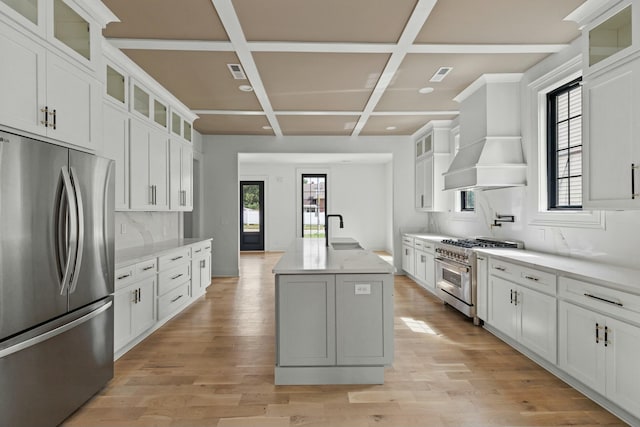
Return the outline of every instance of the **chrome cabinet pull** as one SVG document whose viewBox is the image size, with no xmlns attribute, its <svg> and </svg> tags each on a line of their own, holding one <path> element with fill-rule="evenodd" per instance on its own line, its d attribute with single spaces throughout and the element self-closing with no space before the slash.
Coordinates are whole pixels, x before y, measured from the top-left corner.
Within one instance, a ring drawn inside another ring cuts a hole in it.
<svg viewBox="0 0 640 427">
<path fill-rule="evenodd" d="M 138 288 L 138 302 L 141 302 L 141 288 Z"/>
<path fill-rule="evenodd" d="M 518 290 L 514 291 L 514 305 L 517 306 L 518 304 L 518 293 L 517 291 Z"/>
<path fill-rule="evenodd" d="M 524 276 L 526 279 L 538 282 L 540 279 L 536 277 L 525 275 L 527 276 Z"/>
<path fill-rule="evenodd" d="M 604 329 L 604 343 L 605 347 L 607 347 L 609 342 L 608 339 L 608 326 L 605 326 Z"/>
<path fill-rule="evenodd" d="M 117 277 L 118 280 L 122 280 L 123 279 L 131 276 L 131 273 L 126 273 L 128 274 L 122 275 Z"/>
<path fill-rule="evenodd" d="M 134 290 L 134 299 L 133 303 L 136 304 L 138 303 L 138 290 L 136 290 L 138 289 Z"/>
<path fill-rule="evenodd" d="M 173 303 L 180 299 L 180 297 L 181 299 L 183 295 L 180 295 L 178 296 L 172 300 L 171 299 L 171 303 Z"/>
<path fill-rule="evenodd" d="M 514 301 L 513 294 L 513 290 L 510 290 L 510 304 L 513 304 L 513 299 Z"/>
<path fill-rule="evenodd" d="M 155 267 L 153 266 L 155 265 L 151 265 L 142 269 L 144 270 L 142 271 L 147 271 Z"/>
<path fill-rule="evenodd" d="M 478 257 L 477 256 L 477 260 L 484 261 L 485 259 L 486 258 Z"/>
<path fill-rule="evenodd" d="M 622 303 L 610 300 L 600 297 L 588 293 L 584 293 L 583 295 L 590 298 L 594 299 L 611 304 L 621 307 L 623 307 L 623 305 Z"/>
<path fill-rule="evenodd" d="M 202 250 L 203 249 L 199 249 L 194 251 L 196 253 L 200 253 Z"/>
<path fill-rule="evenodd" d="M 171 280 L 174 280 L 184 275 L 182 274 L 182 273 L 175 276 L 171 277 Z"/>
<path fill-rule="evenodd" d="M 150 185 L 149 188 L 150 191 L 149 196 L 149 204 L 152 205 L 154 204 L 153 197 L 153 185 Z"/>
<path fill-rule="evenodd" d="M 52 126 L 55 131 L 57 127 L 56 120 L 56 110 L 55 108 L 52 112 L 53 122 Z"/>
<path fill-rule="evenodd" d="M 602 327 L 601 328 L 597 322 L 596 324 L 595 330 L 596 344 L 600 343 L 599 342 L 599 330 L 603 328 Z"/>
<path fill-rule="evenodd" d="M 201 260 L 201 268 L 205 268 L 206 267 L 206 263 L 205 260 Z"/>
<path fill-rule="evenodd" d="M 494 265 L 494 269 L 495 269 L 499 271 L 503 271 L 502 272 L 506 271 L 506 268 L 505 267 L 495 266 Z"/>
<path fill-rule="evenodd" d="M 183 258 L 183 256 L 178 256 L 173 258 L 172 257 L 171 261 L 175 261 L 179 259 Z"/>
</svg>

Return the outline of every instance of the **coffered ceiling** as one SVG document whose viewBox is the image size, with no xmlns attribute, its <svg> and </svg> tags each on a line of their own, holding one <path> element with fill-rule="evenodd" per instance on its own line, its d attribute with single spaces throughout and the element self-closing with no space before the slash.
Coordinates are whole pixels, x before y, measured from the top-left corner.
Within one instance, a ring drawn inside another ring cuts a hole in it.
<svg viewBox="0 0 640 427">
<path fill-rule="evenodd" d="M 102 0 L 122 21 L 109 24 L 103 33 L 106 37 L 199 116 L 194 125 L 202 134 L 302 135 L 412 135 L 432 119 L 455 119 L 459 107 L 453 98 L 484 73 L 521 73 L 550 54 L 559 51 L 579 35 L 576 24 L 562 19 L 586 0 L 179 0 Z M 241 64 L 247 79 L 234 79 L 227 64 Z M 442 67 L 453 67 L 441 83 L 428 81 Z M 249 84 L 254 90 L 245 93 L 238 88 Z M 419 94 L 419 89 L 428 87 L 431 93 Z"/>
</svg>

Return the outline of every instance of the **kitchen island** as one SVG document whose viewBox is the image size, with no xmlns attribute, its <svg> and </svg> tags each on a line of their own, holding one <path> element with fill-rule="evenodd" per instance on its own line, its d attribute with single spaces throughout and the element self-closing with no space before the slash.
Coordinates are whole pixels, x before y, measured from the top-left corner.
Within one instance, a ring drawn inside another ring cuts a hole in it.
<svg viewBox="0 0 640 427">
<path fill-rule="evenodd" d="M 275 381 L 276 385 L 295 384 L 382 384 L 384 380 L 384 368 L 393 362 L 393 277 L 394 267 L 372 252 L 362 249 L 351 249 L 360 246 L 336 242 L 335 247 L 326 247 L 323 239 L 300 238 L 295 240 L 273 269 L 276 287 L 276 354 Z"/>
</svg>

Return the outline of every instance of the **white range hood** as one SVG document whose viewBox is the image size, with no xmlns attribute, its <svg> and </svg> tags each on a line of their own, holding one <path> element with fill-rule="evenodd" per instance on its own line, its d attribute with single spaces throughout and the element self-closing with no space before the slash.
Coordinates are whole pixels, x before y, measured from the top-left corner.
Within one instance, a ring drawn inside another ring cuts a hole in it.
<svg viewBox="0 0 640 427">
<path fill-rule="evenodd" d="M 460 147 L 444 177 L 444 190 L 464 190 L 468 189 L 485 190 L 526 185 L 526 168 L 521 141 L 520 110 L 520 89 L 519 84 L 522 74 L 487 74 L 482 76 L 455 98 L 461 104 L 460 113 Z"/>
<path fill-rule="evenodd" d="M 448 170 L 444 175 L 444 190 L 459 190 L 468 189 L 485 190 L 526 185 L 526 170 L 527 166 L 524 161 L 521 141 L 521 137 L 486 137 L 474 143 L 459 149 Z"/>
</svg>

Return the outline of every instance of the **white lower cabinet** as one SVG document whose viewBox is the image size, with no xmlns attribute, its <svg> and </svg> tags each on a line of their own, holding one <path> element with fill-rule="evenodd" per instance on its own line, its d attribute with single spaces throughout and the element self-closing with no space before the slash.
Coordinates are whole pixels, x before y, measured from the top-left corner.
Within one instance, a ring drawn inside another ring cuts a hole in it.
<svg viewBox="0 0 640 427">
<path fill-rule="evenodd" d="M 490 276 L 488 290 L 488 311 L 487 322 L 496 329 L 525 346 L 529 349 L 552 363 L 556 363 L 556 331 L 557 327 L 556 314 L 556 298 L 533 290 L 495 276 Z"/>
<path fill-rule="evenodd" d="M 276 275 L 277 297 L 277 364 L 282 367 L 301 366 L 381 366 L 390 364 L 393 360 L 393 276 L 384 274 L 309 274 L 305 275 Z"/>
<path fill-rule="evenodd" d="M 627 323 L 565 301 L 559 301 L 559 366 L 570 375 L 636 416 L 640 417 L 640 369 L 638 369 L 638 356 L 640 352 L 640 327 Z"/>
<path fill-rule="evenodd" d="M 211 281 L 211 242 L 208 241 L 202 244 L 193 245 L 192 250 L 192 260 L 191 264 L 192 268 L 192 286 L 191 290 L 192 298 L 198 297 L 204 294 Z"/>
<path fill-rule="evenodd" d="M 484 255 L 477 255 L 477 267 L 476 272 L 477 288 L 476 311 L 478 317 L 485 321 L 487 320 L 488 306 L 488 302 L 487 298 L 488 292 L 488 258 Z"/>
<path fill-rule="evenodd" d="M 415 275 L 415 270 L 414 261 L 415 263 L 414 254 L 414 249 L 412 245 L 411 246 L 407 244 L 403 244 L 402 249 L 402 269 L 407 273 L 411 275 Z"/>
<path fill-rule="evenodd" d="M 156 285 L 156 275 L 132 284 L 123 289 L 116 291 L 114 298 L 114 348 L 116 351 L 123 347 L 133 339 L 154 325 L 155 321 L 154 305 L 154 289 Z"/>
<path fill-rule="evenodd" d="M 158 299 L 158 320 L 161 320 L 176 312 L 189 302 L 190 298 L 191 278 L 191 248 L 181 248 L 159 258 L 158 285 L 157 293 Z"/>
</svg>

